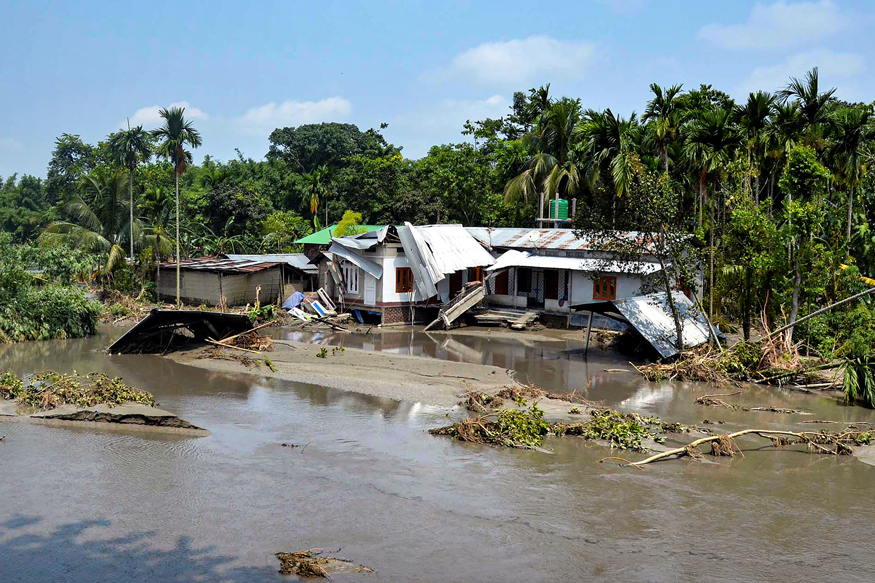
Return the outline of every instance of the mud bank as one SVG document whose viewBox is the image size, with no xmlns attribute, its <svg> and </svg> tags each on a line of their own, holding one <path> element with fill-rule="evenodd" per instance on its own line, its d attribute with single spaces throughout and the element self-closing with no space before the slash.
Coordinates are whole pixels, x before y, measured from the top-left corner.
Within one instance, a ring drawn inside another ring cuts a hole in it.
<svg viewBox="0 0 875 583">
<path fill-rule="evenodd" d="M 196 436 L 208 436 L 210 432 L 176 416 L 172 413 L 158 408 L 132 403 L 111 407 L 104 405 L 82 408 L 68 405 L 27 415 L 21 415 L 14 413 L 17 405 L 13 400 L 0 403 L 0 422 L 18 422 L 55 425 L 72 425 L 85 426 L 97 424 L 118 429 L 173 433 Z"/>
<path fill-rule="evenodd" d="M 179 363 L 221 372 L 244 373 L 308 383 L 402 401 L 448 406 L 455 405 L 464 391 L 471 388 L 486 392 L 495 392 L 514 383 L 512 370 L 486 365 L 452 362 L 414 356 L 390 354 L 351 348 L 336 351 L 310 344 L 275 339 L 273 351 L 263 353 L 276 370 L 272 371 L 264 362 L 262 357 L 234 350 L 203 347 L 172 353 L 165 357 Z M 324 350 L 324 357 L 317 356 Z"/>
</svg>

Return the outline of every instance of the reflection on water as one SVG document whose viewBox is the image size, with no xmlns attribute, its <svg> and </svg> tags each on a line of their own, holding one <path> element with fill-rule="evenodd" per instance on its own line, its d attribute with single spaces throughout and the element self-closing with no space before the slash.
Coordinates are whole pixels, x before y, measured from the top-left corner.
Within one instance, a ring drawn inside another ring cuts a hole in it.
<svg viewBox="0 0 875 583">
<path fill-rule="evenodd" d="M 617 354 L 591 349 L 587 357 L 583 355 L 584 342 L 564 340 L 535 341 L 523 334 L 515 338 L 467 335 L 463 334 L 433 334 L 410 330 L 390 331 L 384 330 L 379 334 L 347 334 L 319 332 L 274 330 L 272 334 L 277 338 L 310 343 L 341 346 L 399 354 L 441 359 L 449 361 L 491 365 L 516 371 L 516 378 L 523 383 L 534 383 L 549 392 L 580 394 L 590 399 L 614 402 L 628 394 L 638 377 L 634 372 L 627 359 Z M 628 374 L 609 373 L 605 370 L 628 370 Z"/>
<path fill-rule="evenodd" d="M 670 462 L 635 471 L 597 462 L 608 453 L 603 448 L 572 438 L 547 440 L 554 454 L 466 445 L 427 435 L 426 429 L 446 422 L 447 410 L 247 375 L 227 375 L 182 366 L 154 356 L 104 356 L 100 351 L 110 338 L 0 347 L 3 365 L 21 373 L 46 368 L 113 373 L 155 394 L 163 406 L 212 431 L 211 437 L 198 438 L 0 423 L 0 501 L 0 581 L 282 581 L 273 552 L 323 547 L 376 569 L 375 574 L 347 576 L 377 581 L 875 581 L 870 544 L 874 469 L 851 458 L 825 458 L 790 450 L 756 449 L 758 442 L 745 443 L 745 458 Z M 694 397 L 714 389 L 693 384 L 649 385 L 631 374 L 603 372 L 605 368 L 629 368 L 624 362 L 597 354 L 585 362 L 571 343 L 519 343 L 494 339 L 413 335 L 405 344 L 395 335 L 324 337 L 320 341 L 469 362 L 501 363 L 548 390 L 587 390 L 588 397 L 686 423 L 721 419 L 729 428 L 750 422 L 750 413 L 696 407 Z M 822 418 L 875 421 L 870 410 L 837 406 L 833 400 L 750 386 L 740 402 L 805 409 Z M 760 425 L 779 426 L 794 423 L 785 415 L 763 413 L 756 417 Z"/>
</svg>

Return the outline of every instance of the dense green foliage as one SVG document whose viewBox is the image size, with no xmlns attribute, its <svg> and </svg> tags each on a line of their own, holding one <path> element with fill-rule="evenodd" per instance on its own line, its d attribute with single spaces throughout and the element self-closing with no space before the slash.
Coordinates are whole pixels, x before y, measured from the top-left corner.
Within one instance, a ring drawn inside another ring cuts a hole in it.
<svg viewBox="0 0 875 583">
<path fill-rule="evenodd" d="M 182 257 L 235 252 L 296 252 L 295 239 L 341 220 L 349 210 L 363 224 L 442 223 L 489 226 L 535 226 L 539 213 L 547 214 L 548 198 L 577 199 L 574 228 L 620 244 L 615 232 L 631 230 L 651 233 L 624 250 L 631 256 L 654 252 L 666 266 L 652 288 L 664 290 L 677 283 L 694 292 L 710 316 L 722 326 L 738 322 L 746 337 L 761 323 L 773 328 L 869 286 L 861 276 L 875 274 L 875 184 L 871 147 L 875 134 L 872 104 L 839 102 L 834 89 L 821 87 L 817 69 L 773 92 L 758 91 L 738 99 L 707 84 L 694 88 L 651 86 L 652 96 L 639 115 L 589 109 L 579 98 L 551 96 L 550 85 L 516 93 L 506 117 L 468 121 L 461 130 L 471 143 L 434 145 L 419 161 L 403 157 L 401 147 L 387 142 L 379 129 L 361 129 L 352 124 L 324 123 L 274 129 L 263 161 L 239 156 L 224 163 L 208 157 L 194 165 L 190 150 L 202 144 L 199 133 L 177 108 L 162 110 L 163 127 L 151 134 L 139 128 L 118 131 L 94 146 L 69 133 L 58 137 L 45 177 L 13 176 L 0 183 L 0 228 L 18 242 L 63 243 L 101 254 L 103 275 L 120 268 L 135 274 L 148 274 L 140 267 L 121 267 L 133 244 L 135 263 L 148 256 L 152 262 L 171 257 L 177 242 Z M 866 357 L 872 349 L 871 302 L 869 298 L 797 326 L 793 336 L 827 356 Z M 704 268 L 704 286 L 693 276 Z"/>
<path fill-rule="evenodd" d="M 90 271 L 82 256 L 69 250 L 49 249 L 40 250 L 30 247 L 11 244 L 9 235 L 0 233 L 0 342 L 83 337 L 94 333 L 101 310 L 99 303 L 87 300 L 81 290 L 68 284 L 79 274 Z"/>
</svg>

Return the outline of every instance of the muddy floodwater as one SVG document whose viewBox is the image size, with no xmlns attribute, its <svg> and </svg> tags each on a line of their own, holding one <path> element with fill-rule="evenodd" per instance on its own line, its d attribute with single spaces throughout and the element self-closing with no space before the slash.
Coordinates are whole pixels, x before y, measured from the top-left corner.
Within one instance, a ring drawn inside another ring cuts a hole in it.
<svg viewBox="0 0 875 583">
<path fill-rule="evenodd" d="M 762 440 L 740 441 L 745 457 L 669 461 L 638 470 L 597 462 L 611 451 L 575 438 L 547 439 L 553 454 L 467 445 L 428 435 L 427 429 L 461 417 L 462 411 L 387 400 L 317 386 L 208 372 L 152 356 L 105 356 L 102 351 L 118 330 L 91 339 L 0 346 L 0 368 L 25 373 L 46 369 L 112 374 L 154 394 L 161 407 L 212 431 L 209 437 L 195 438 L 114 431 L 93 427 L 54 427 L 0 422 L 0 582 L 232 581 L 239 582 L 295 580 L 279 574 L 274 553 L 320 547 L 374 569 L 374 573 L 336 575 L 341 581 L 647 581 L 822 581 L 874 581 L 875 468 L 850 457 L 834 458 L 766 447 Z M 727 430 L 739 427 L 798 427 L 799 416 L 694 407 L 694 396 L 721 390 L 694 384 L 648 384 L 635 375 L 624 358 L 594 353 L 585 361 L 578 341 L 397 332 L 377 335 L 339 336 L 276 330 L 277 337 L 502 366 L 516 370 L 518 378 L 553 391 L 577 392 L 615 407 L 688 424 L 722 420 Z M 839 406 L 832 398 L 755 387 L 747 389 L 739 403 L 807 410 L 811 418 L 875 422 L 872 410 Z"/>
</svg>

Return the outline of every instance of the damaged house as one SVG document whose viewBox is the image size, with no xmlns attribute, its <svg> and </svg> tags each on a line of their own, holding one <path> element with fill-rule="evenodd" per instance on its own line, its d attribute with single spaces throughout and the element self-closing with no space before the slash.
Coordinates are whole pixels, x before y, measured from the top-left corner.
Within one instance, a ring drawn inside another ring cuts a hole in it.
<svg viewBox="0 0 875 583">
<path fill-rule="evenodd" d="M 329 248 L 310 260 L 319 266 L 319 284 L 345 309 L 355 310 L 362 319 L 386 324 L 427 320 L 470 283 L 483 282 L 486 268 L 494 263 L 494 257 L 462 225 L 436 225 L 416 226 L 406 223 L 400 227 L 388 226 L 358 235 L 332 239 Z"/>
<path fill-rule="evenodd" d="M 587 239 L 578 238 L 571 229 L 490 228 L 470 227 L 466 231 L 492 253 L 496 262 L 485 270 L 496 275 L 487 281 L 486 301 L 493 305 L 566 316 L 570 320 L 574 312 L 570 306 L 597 301 L 606 302 L 640 295 L 648 277 L 661 270 L 658 259 L 646 256 L 640 261 L 622 261 L 609 251 L 594 245 Z M 624 236 L 636 237 L 638 233 L 630 232 Z"/>
</svg>

